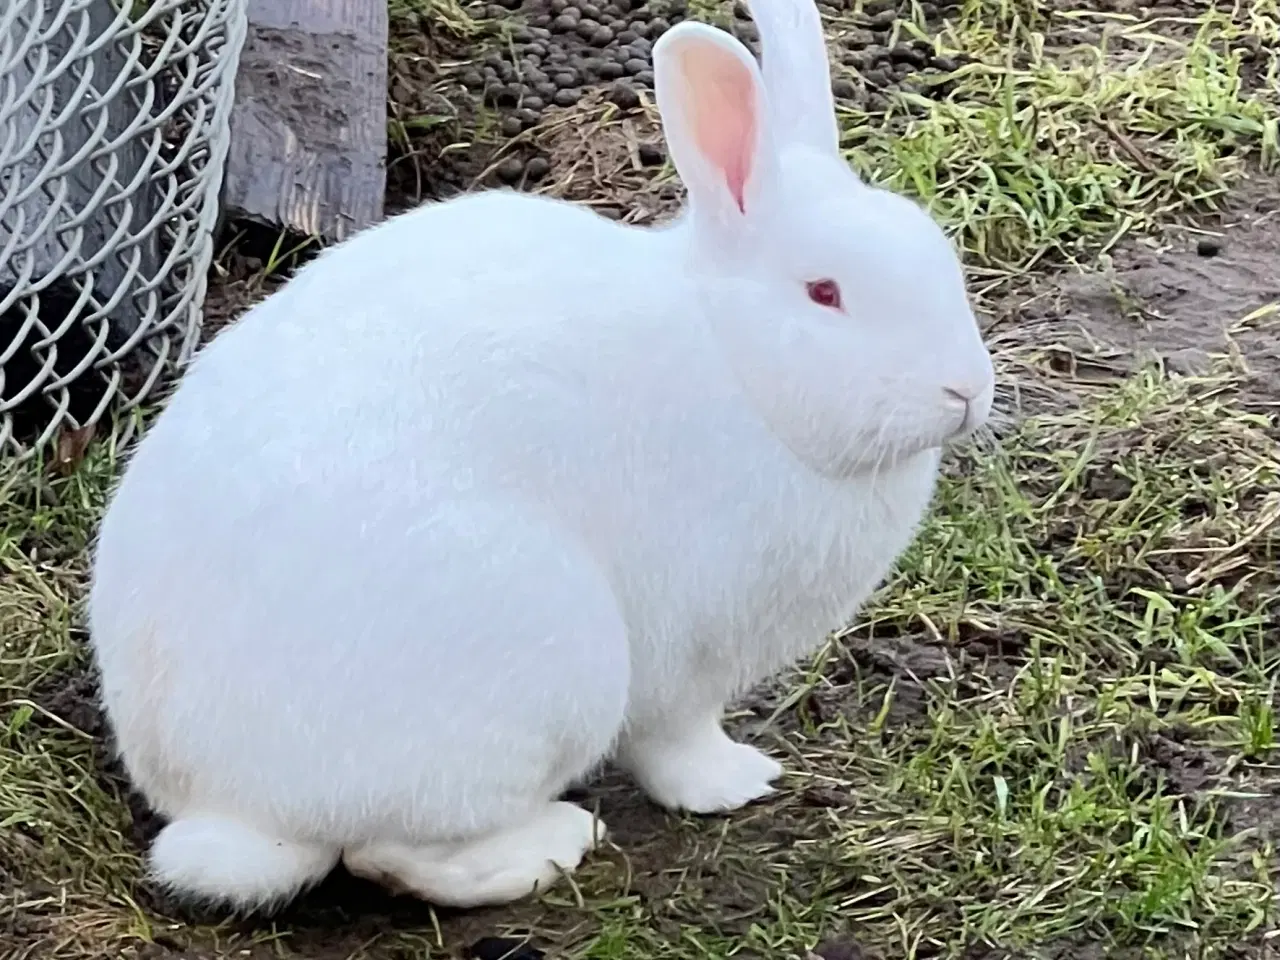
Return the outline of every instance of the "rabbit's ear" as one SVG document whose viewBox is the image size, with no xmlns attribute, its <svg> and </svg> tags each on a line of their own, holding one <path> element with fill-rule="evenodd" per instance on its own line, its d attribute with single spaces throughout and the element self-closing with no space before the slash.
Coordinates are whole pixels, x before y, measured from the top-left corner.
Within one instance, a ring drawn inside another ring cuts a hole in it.
<svg viewBox="0 0 1280 960">
<path fill-rule="evenodd" d="M 731 35 L 703 23 L 683 22 L 666 33 L 654 44 L 655 93 L 670 154 L 689 194 L 690 206 L 696 217 L 710 215 L 714 220 L 734 222 L 753 212 L 763 184 L 770 177 L 764 89 L 759 67 L 749 51 Z"/>
<path fill-rule="evenodd" d="M 835 117 L 828 56 L 821 19 L 815 0 L 749 0 L 751 13 L 760 34 L 764 84 L 772 104 L 775 133 L 779 143 L 803 143 L 818 149 L 838 152 L 839 134 Z"/>
</svg>

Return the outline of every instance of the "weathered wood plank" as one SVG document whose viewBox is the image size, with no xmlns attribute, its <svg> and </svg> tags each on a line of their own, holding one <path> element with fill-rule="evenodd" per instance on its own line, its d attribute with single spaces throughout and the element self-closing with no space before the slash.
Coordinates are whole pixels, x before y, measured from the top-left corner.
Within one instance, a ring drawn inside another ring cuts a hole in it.
<svg viewBox="0 0 1280 960">
<path fill-rule="evenodd" d="M 335 241 L 382 218 L 386 159 L 387 10 L 385 0 L 250 0 L 248 33 L 239 68 L 224 196 L 226 212 Z"/>
</svg>

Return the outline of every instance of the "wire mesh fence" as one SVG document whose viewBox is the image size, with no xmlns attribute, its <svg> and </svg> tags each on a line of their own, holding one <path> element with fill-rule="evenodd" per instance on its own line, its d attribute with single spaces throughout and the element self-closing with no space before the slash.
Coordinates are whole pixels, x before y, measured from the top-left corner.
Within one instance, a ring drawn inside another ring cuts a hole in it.
<svg viewBox="0 0 1280 960">
<path fill-rule="evenodd" d="M 106 416 L 134 409 L 191 356 L 197 345 L 228 141 L 235 72 L 246 29 L 247 0 L 0 0 L 0 457 L 30 455 L 64 434 L 82 435 Z"/>
</svg>

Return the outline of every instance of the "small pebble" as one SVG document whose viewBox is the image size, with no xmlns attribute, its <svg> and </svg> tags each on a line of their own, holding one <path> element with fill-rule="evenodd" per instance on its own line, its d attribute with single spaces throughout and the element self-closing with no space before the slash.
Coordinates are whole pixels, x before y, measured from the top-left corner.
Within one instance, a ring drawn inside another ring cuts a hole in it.
<svg viewBox="0 0 1280 960">
<path fill-rule="evenodd" d="M 640 99 L 636 90 L 628 84 L 620 82 L 614 84 L 610 89 L 608 97 L 611 102 L 623 109 L 633 109 L 639 105 Z"/>
<path fill-rule="evenodd" d="M 874 38 L 872 34 L 868 31 L 860 29 L 853 29 L 843 39 L 843 43 L 845 47 L 851 50 L 861 50 L 873 43 Z"/>
<path fill-rule="evenodd" d="M 639 158 L 642 164 L 648 166 L 654 166 L 662 164 L 665 160 L 665 152 L 660 144 L 654 143 L 641 143 L 638 148 L 638 152 Z"/>
<path fill-rule="evenodd" d="M 638 58 L 631 58 L 626 61 L 623 66 L 626 73 L 634 76 L 647 70 L 649 66 L 648 61 Z"/>
<path fill-rule="evenodd" d="M 855 98 L 857 94 L 857 87 L 852 81 L 846 78 L 838 78 L 832 82 L 832 93 L 837 99 L 850 100 Z"/>
<path fill-rule="evenodd" d="M 501 162 L 496 171 L 498 178 L 505 183 L 510 184 L 517 183 L 524 172 L 525 166 L 524 161 L 516 157 L 509 157 Z"/>
<path fill-rule="evenodd" d="M 527 178 L 531 181 L 539 181 L 546 177 L 550 170 L 550 163 L 545 157 L 534 157 L 528 161 L 525 167 L 525 173 Z"/>
<path fill-rule="evenodd" d="M 896 63 L 903 64 L 916 68 L 922 68 L 926 62 L 926 57 L 919 51 L 904 44 L 900 44 L 889 51 L 890 59 Z"/>
<path fill-rule="evenodd" d="M 562 14 L 553 20 L 551 26 L 553 31 L 559 33 L 567 33 L 573 31 L 576 27 L 577 23 L 576 19 L 565 14 Z"/>
<path fill-rule="evenodd" d="M 581 90 L 574 88 L 563 88 L 558 90 L 553 99 L 554 104 L 561 107 L 570 107 L 577 103 L 581 96 Z"/>
<path fill-rule="evenodd" d="M 1217 256 L 1221 251 L 1222 247 L 1220 239 L 1209 237 L 1202 237 L 1197 241 L 1196 251 L 1198 256 L 1207 258 Z"/>
<path fill-rule="evenodd" d="M 500 129 L 503 135 L 507 137 L 513 137 L 522 132 L 524 126 L 519 117 L 513 115 L 505 117 L 501 122 Z"/>
</svg>

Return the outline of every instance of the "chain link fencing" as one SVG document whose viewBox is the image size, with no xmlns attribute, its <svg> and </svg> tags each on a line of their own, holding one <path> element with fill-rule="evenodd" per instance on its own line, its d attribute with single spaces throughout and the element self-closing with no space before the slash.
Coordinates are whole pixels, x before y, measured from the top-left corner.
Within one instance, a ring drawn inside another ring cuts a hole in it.
<svg viewBox="0 0 1280 960">
<path fill-rule="evenodd" d="M 235 73 L 247 26 L 247 0 L 0 0 L 0 457 L 29 456 L 64 435 L 83 436 L 105 416 L 134 410 L 191 356 L 198 342 L 228 146 Z"/>
</svg>

